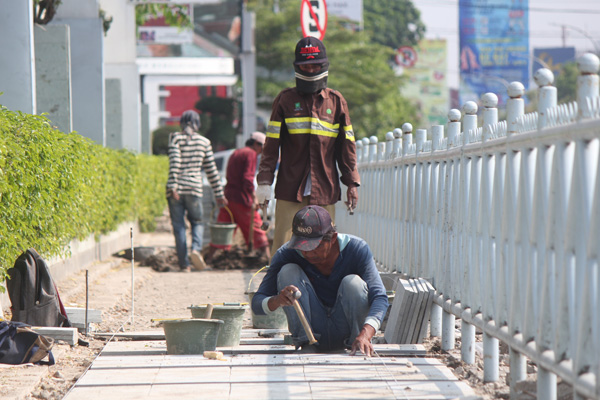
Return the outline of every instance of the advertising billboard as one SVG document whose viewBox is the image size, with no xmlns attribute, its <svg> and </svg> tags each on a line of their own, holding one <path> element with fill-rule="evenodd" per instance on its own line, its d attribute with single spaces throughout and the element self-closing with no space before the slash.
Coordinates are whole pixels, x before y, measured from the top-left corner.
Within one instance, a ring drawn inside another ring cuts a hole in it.
<svg viewBox="0 0 600 400">
<path fill-rule="evenodd" d="M 535 48 L 533 52 L 534 55 L 534 59 L 532 71 L 532 76 L 539 68 L 549 68 L 554 74 L 555 78 L 560 75 L 563 64 L 576 61 L 575 56 L 575 47 L 557 47 L 553 48 Z"/>
<path fill-rule="evenodd" d="M 478 101 L 483 93 L 492 92 L 498 95 L 500 105 L 505 104 L 507 99 L 506 87 L 510 82 L 519 81 L 527 88 L 529 84 L 529 24 L 528 17 L 529 9 L 528 0 L 459 0 L 459 55 L 460 87 L 459 92 L 461 105 L 468 101 Z"/>
<path fill-rule="evenodd" d="M 214 0 L 201 3 L 178 3 L 177 8 L 185 13 L 193 24 L 188 27 L 176 27 L 168 24 L 164 15 L 148 18 L 143 25 L 138 26 L 137 41 L 137 57 L 232 57 L 239 54 L 241 30 L 241 0 Z M 137 4 L 137 8 L 145 6 L 142 4 Z"/>
<path fill-rule="evenodd" d="M 403 69 L 403 75 L 408 77 L 408 82 L 402 87 L 402 95 L 416 103 L 420 113 L 420 119 L 430 125 L 446 124 L 449 107 L 449 91 L 447 83 L 447 44 L 445 39 L 430 40 L 426 39 L 419 42 L 418 46 L 409 49 L 399 50 L 400 60 L 395 60 Z M 405 55 L 415 53 L 409 57 Z"/>
</svg>

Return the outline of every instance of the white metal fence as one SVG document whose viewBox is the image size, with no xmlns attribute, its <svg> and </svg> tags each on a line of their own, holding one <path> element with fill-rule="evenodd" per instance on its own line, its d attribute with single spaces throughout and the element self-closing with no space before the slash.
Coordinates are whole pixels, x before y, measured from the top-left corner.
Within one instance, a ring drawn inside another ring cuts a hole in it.
<svg viewBox="0 0 600 400">
<path fill-rule="evenodd" d="M 377 143 L 376 137 L 357 141 L 361 182 L 359 205 L 354 215 L 349 217 L 341 205 L 336 214 L 336 223 L 340 231 L 356 234 L 367 240 L 381 269 L 430 279 L 437 291 L 430 327 L 432 335 L 442 336 L 442 349 L 454 348 L 455 317 L 461 318 L 461 356 L 466 363 L 474 363 L 475 326 L 483 331 L 484 381 L 498 380 L 498 339 L 510 346 L 511 395 L 517 381 L 526 378 L 526 360 L 530 359 L 538 365 L 537 387 L 539 400 L 557 398 L 557 376 L 573 386 L 575 398 L 600 398 L 600 298 L 599 294 L 600 208 L 600 133 L 599 62 L 596 56 L 587 54 L 578 60 L 581 75 L 578 79 L 578 102 L 557 106 L 552 73 L 544 68 L 533 76 L 539 86 L 537 112 L 524 115 L 523 85 L 515 81 L 508 86 L 507 119 L 498 123 L 497 96 L 488 92 L 482 98 L 482 127 L 477 126 L 477 104 L 468 101 L 463 107 L 462 126 L 460 110 L 451 110 L 445 136 L 443 126 L 413 130 L 409 123 L 387 134 L 386 143 Z"/>
</svg>

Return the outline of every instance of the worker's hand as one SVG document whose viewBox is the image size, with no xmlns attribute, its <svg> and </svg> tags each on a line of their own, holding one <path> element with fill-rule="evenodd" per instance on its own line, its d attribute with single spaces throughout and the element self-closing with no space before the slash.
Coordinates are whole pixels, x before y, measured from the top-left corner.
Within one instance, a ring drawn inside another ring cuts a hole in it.
<svg viewBox="0 0 600 400">
<path fill-rule="evenodd" d="M 277 301 L 280 307 L 285 306 L 289 306 L 293 305 L 294 299 L 294 293 L 299 290 L 296 286 L 292 285 L 288 285 L 281 291 L 280 292 L 277 297 Z"/>
<path fill-rule="evenodd" d="M 353 212 L 357 205 L 358 199 L 358 193 L 356 185 L 351 187 L 348 187 L 347 192 L 347 199 L 346 204 L 349 210 L 349 211 Z"/>
<path fill-rule="evenodd" d="M 216 202 L 219 207 L 224 207 L 228 205 L 228 202 L 226 198 L 224 197 L 220 198 L 216 198 Z"/>
<path fill-rule="evenodd" d="M 374 354 L 374 349 L 371 340 L 375 333 L 375 328 L 368 324 L 365 324 L 359 334 L 354 341 L 352 345 L 352 349 L 350 355 L 354 356 L 358 350 L 365 355 L 369 357 Z"/>
<path fill-rule="evenodd" d="M 262 205 L 271 200 L 271 186 L 269 185 L 259 184 L 256 190 L 256 197 L 258 204 Z"/>
<path fill-rule="evenodd" d="M 176 190 L 172 188 L 171 193 L 174 200 L 178 201 L 180 200 L 180 196 Z"/>
</svg>

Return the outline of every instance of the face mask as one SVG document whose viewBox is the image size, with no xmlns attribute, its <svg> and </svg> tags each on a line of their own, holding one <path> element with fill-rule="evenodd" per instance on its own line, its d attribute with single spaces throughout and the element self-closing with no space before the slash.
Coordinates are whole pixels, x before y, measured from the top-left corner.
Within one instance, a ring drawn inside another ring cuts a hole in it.
<svg viewBox="0 0 600 400">
<path fill-rule="evenodd" d="M 313 72 L 307 72 L 300 69 L 300 66 L 294 65 L 296 81 L 296 86 L 299 91 L 306 93 L 315 93 L 327 87 L 328 69 L 330 63 L 322 63 L 319 71 Z"/>
</svg>

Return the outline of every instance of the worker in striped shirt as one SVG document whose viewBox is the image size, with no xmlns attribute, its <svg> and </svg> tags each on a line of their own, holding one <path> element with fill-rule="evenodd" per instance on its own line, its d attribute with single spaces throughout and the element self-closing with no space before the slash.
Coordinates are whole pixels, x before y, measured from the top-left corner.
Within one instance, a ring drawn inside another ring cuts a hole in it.
<svg viewBox="0 0 600 400">
<path fill-rule="evenodd" d="M 175 240 L 179 266 L 182 272 L 191 272 L 190 261 L 196 270 L 206 269 L 206 265 L 201 254 L 204 228 L 202 221 L 202 189 L 203 185 L 202 170 L 205 173 L 214 193 L 217 204 L 222 207 L 227 204 L 214 158 L 210 140 L 198 133 L 201 124 L 199 114 L 193 110 L 186 110 L 180 120 L 181 131 L 170 134 L 168 153 L 169 159 L 169 175 L 166 188 L 166 192 Z M 191 252 L 188 257 L 185 220 L 186 214 L 191 226 L 192 240 Z"/>
</svg>

